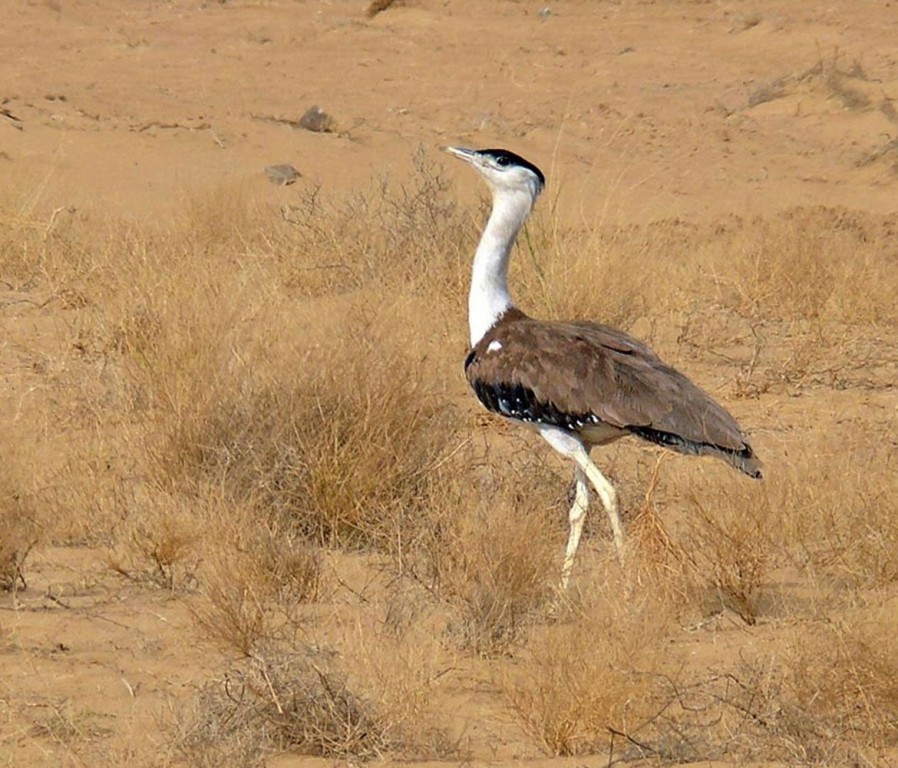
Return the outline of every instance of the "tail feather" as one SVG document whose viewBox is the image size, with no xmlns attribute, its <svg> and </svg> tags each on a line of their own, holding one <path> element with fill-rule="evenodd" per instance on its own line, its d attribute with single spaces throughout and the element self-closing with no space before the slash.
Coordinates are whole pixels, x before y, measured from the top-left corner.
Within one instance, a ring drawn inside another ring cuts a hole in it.
<svg viewBox="0 0 898 768">
<path fill-rule="evenodd" d="M 693 441 L 676 434 L 653 429 L 649 427 L 632 426 L 628 428 L 630 432 L 646 440 L 684 454 L 693 455 L 706 455 L 718 457 L 726 461 L 740 471 L 753 478 L 758 479 L 762 477 L 762 463 L 754 454 L 752 448 L 747 442 L 741 448 L 733 449 L 713 444 Z"/>
</svg>

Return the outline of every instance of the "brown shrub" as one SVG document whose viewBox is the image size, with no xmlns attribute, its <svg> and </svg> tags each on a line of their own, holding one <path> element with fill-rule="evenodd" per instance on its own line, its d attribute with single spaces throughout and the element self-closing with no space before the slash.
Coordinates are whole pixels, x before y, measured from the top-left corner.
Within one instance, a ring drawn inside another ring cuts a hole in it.
<svg viewBox="0 0 898 768">
<path fill-rule="evenodd" d="M 174 745 L 185 765 L 262 765 L 268 754 L 289 749 L 304 754 L 338 758 L 368 759 L 379 756 L 393 745 L 390 722 L 378 712 L 376 703 L 348 687 L 345 675 L 333 669 L 326 655 L 299 651 L 291 653 L 278 652 L 249 659 L 229 669 L 220 680 L 208 684 L 197 697 L 193 711 L 179 726 Z"/>
<path fill-rule="evenodd" d="M 454 641 L 463 648 L 488 657 L 506 652 L 557 588 L 565 539 L 561 523 L 566 520 L 566 505 L 562 497 L 565 484 L 530 448 L 510 462 L 497 450 L 487 457 L 483 467 L 474 467 L 465 460 L 442 467 L 418 521 L 409 520 L 400 546 L 392 550 L 399 571 L 425 585 L 451 607 L 453 620 L 449 629 Z"/>
<path fill-rule="evenodd" d="M 411 630 L 401 639 L 384 632 L 380 621 L 369 621 L 362 615 L 348 633 L 329 642 L 319 638 L 306 645 L 269 640 L 249 657 L 230 666 L 221 678 L 210 682 L 199 692 L 190 711 L 182 714 L 169 726 L 177 753 L 187 765 L 256 765 L 273 752 L 288 750 L 302 754 L 341 759 L 367 760 L 378 757 L 445 757 L 453 752 L 442 727 L 434 724 L 431 702 L 434 684 L 441 675 L 435 668 L 440 655 L 436 639 L 420 630 Z"/>
<path fill-rule="evenodd" d="M 566 755 L 608 753 L 616 735 L 637 735 L 659 707 L 659 677 L 664 667 L 662 650 L 665 638 L 672 630 L 669 614 L 662 602 L 649 593 L 636 594 L 624 574 L 617 572 L 591 581 L 568 621 L 533 629 L 520 668 L 509 673 L 503 685 L 505 697 L 525 729 L 549 755 Z M 627 739 L 619 739 L 622 747 Z"/>
<path fill-rule="evenodd" d="M 342 200 L 327 200 L 319 189 L 303 192 L 297 202 L 284 209 L 283 216 L 286 226 L 278 226 L 272 238 L 279 282 L 308 296 L 344 293 L 373 285 L 408 293 L 416 293 L 453 307 L 461 307 L 469 272 L 469 256 L 473 251 L 476 235 L 475 225 L 449 194 L 449 184 L 421 148 L 412 157 L 414 174 L 407 184 L 399 185 L 382 178 L 370 191 L 361 192 Z"/>
<path fill-rule="evenodd" d="M 152 455 L 160 473 L 181 484 L 206 483 L 220 486 L 234 502 L 252 504 L 286 523 L 311 542 L 329 546 L 383 548 L 394 535 L 400 516 L 412 518 L 426 496 L 434 467 L 454 440 L 451 413 L 445 406 L 444 396 L 427 381 L 423 364 L 391 340 L 376 339 L 371 325 L 363 320 L 355 324 L 344 344 L 321 355 L 306 355 L 257 377 L 252 370 L 242 372 L 243 381 L 219 381 L 213 394 L 204 392 L 209 381 L 200 374 L 192 383 L 201 393 L 187 399 L 177 419 L 169 422 L 169 431 Z M 191 401 L 198 407 L 188 410 Z"/>
<path fill-rule="evenodd" d="M 278 529 L 275 523 L 256 519 L 252 508 L 237 508 L 227 503 L 220 503 L 217 517 L 208 521 L 210 528 L 204 546 L 207 560 L 201 572 L 200 598 L 192 608 L 194 618 L 202 634 L 214 641 L 227 652 L 247 656 L 276 641 L 292 641 L 302 624 L 301 606 L 317 598 L 321 574 L 321 554 L 289 530 Z"/>
<path fill-rule="evenodd" d="M 37 511 L 37 495 L 34 485 L 33 469 L 28 465 L 32 462 L 28 457 L 12 450 L 12 444 L 0 443 L 0 532 L 0 590 L 14 591 L 27 587 L 24 568 L 26 560 L 33 548 L 42 539 L 42 527 L 39 522 Z M 15 434 L 18 438 L 17 447 L 20 452 L 27 443 L 22 435 L 16 435 L 17 431 L 7 424 L 4 433 L 7 438 Z"/>
</svg>

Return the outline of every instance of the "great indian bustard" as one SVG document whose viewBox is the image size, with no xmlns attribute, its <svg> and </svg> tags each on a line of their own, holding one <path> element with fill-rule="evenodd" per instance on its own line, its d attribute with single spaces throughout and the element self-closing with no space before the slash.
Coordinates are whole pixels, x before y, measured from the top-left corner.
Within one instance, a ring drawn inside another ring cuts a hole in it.
<svg viewBox="0 0 898 768">
<path fill-rule="evenodd" d="M 512 245 L 545 184 L 544 175 L 536 166 L 516 154 L 502 149 L 474 150 L 448 146 L 444 150 L 469 163 L 484 179 L 492 192 L 492 210 L 474 257 L 469 299 L 470 350 L 465 361 L 465 374 L 478 399 L 490 411 L 533 427 L 559 453 L 574 460 L 575 493 L 569 515 L 570 530 L 561 577 L 562 590 L 567 587 L 588 507 L 588 483 L 593 486 L 608 514 L 618 555 L 623 555 L 624 539 L 615 489 L 590 458 L 590 449 L 630 434 L 685 454 L 717 456 L 753 478 L 761 478 L 760 464 L 734 418 L 711 397 L 682 374 L 665 364 L 649 347 L 621 331 L 597 323 L 544 321 L 530 318 L 512 303 L 506 281 Z"/>
</svg>

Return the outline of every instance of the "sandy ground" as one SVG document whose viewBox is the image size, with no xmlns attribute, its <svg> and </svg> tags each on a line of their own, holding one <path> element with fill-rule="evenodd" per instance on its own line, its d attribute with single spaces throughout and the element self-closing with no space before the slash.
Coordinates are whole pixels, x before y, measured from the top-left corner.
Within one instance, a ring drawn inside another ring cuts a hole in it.
<svg viewBox="0 0 898 768">
<path fill-rule="evenodd" d="M 706 222 L 728 214 L 761 215 L 798 205 L 824 205 L 882 213 L 895 211 L 898 184 L 898 4 L 875 0 L 828 4 L 798 0 L 693 2 L 406 0 L 369 19 L 361 0 L 5 0 L 0 18 L 0 194 L 21 196 L 36 215 L 74 215 L 79 211 L 143 220 L 166 217 L 199 192 L 240 187 L 263 199 L 289 200 L 297 187 L 275 187 L 263 175 L 265 166 L 289 162 L 303 174 L 296 184 L 348 192 L 386 175 L 402 178 L 419 146 L 453 178 L 468 173 L 437 152 L 439 145 L 507 146 L 539 164 L 549 176 L 549 194 L 569 222 L 648 221 L 662 217 Z M 41 549 L 31 560 L 29 589 L 16 597 L 2 597 L 2 625 L 13 638 L 0 648 L 5 668 L 0 703 L 25 690 L 34 711 L 70 706 L 95 714 L 74 722 L 100 740 L 116 717 L 133 727 L 133 752 L 150 749 L 143 724 L 161 716 L 167 701 L 200 680 L 206 648 L 179 642 L 190 622 L 187 602 L 111 586 L 103 558 L 73 549 Z M 48 730 L 43 742 L 10 715 L 0 715 L 0 759 L 9 765 L 58 765 L 60 735 Z M 335 131 L 315 134 L 294 125 L 313 104 L 333 115 Z M 494 758 L 513 762 L 536 754 L 503 742 Z M 481 192 L 466 176 L 458 194 L 474 201 Z M 894 415 L 894 395 L 880 392 L 875 406 Z M 41 326 L 36 322 L 19 337 L 41 345 Z M 128 747 L 116 748 L 107 761 L 128 760 Z M 90 765 L 67 751 L 66 765 Z M 831 408 L 863 408 L 856 398 Z"/>
<path fill-rule="evenodd" d="M 898 14 L 884 2 L 825 4 L 801 2 L 574 2 L 404 3 L 367 20 L 362 2 L 101 2 L 50 0 L 6 3 L 0 37 L 4 49 L 0 157 L 5 177 L 31 187 L 44 205 L 106 208 L 135 218 L 158 214 L 194 191 L 240 180 L 258 180 L 265 165 L 292 162 L 308 183 L 348 189 L 405 167 L 416 146 L 433 152 L 440 144 L 509 145 L 537 161 L 552 179 L 551 191 L 571 194 L 587 220 L 600 215 L 630 219 L 760 212 L 805 203 L 892 210 L 894 201 L 898 83 L 896 77 Z M 325 136 L 290 127 L 313 104 L 334 116 L 337 132 Z M 827 82 L 826 68 L 842 71 Z"/>
</svg>

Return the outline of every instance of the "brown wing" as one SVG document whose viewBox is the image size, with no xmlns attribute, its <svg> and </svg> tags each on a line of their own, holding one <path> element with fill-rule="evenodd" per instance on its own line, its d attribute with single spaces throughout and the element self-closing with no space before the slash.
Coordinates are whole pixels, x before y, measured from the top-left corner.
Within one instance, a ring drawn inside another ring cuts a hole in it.
<svg viewBox="0 0 898 768">
<path fill-rule="evenodd" d="M 526 421 L 550 423 L 587 436 L 591 425 L 606 424 L 685 453 L 721 455 L 747 474 L 759 475 L 759 464 L 734 418 L 693 382 L 663 362 L 648 346 L 620 331 L 599 324 L 536 321 L 513 309 L 493 327 L 471 352 L 465 372 L 480 400 L 491 410 Z"/>
</svg>

